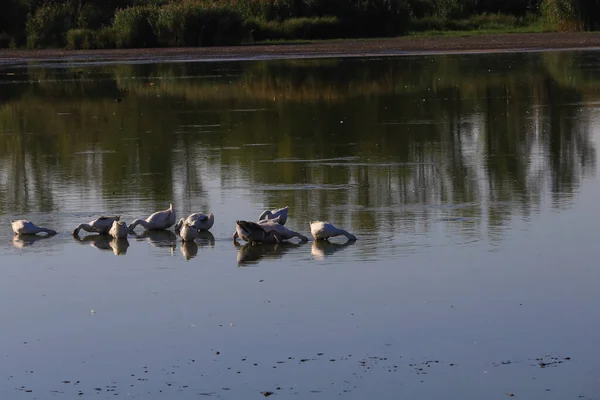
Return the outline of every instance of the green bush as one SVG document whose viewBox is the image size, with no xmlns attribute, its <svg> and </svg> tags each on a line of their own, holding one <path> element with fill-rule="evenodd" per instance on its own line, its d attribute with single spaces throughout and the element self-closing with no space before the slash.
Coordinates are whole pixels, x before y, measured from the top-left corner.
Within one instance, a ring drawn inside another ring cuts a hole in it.
<svg viewBox="0 0 600 400">
<path fill-rule="evenodd" d="M 562 31 L 574 31 L 581 30 L 582 26 L 578 18 L 578 4 L 577 0 L 542 0 L 540 7 L 541 16 L 546 23 Z"/>
<path fill-rule="evenodd" d="M 412 20 L 409 28 L 413 31 L 456 31 L 479 30 L 503 30 L 520 27 L 533 23 L 533 19 L 525 17 L 518 18 L 512 15 L 496 14 L 484 14 L 473 16 L 467 19 L 453 20 L 455 19 L 446 19 L 438 17 L 426 17 Z"/>
<path fill-rule="evenodd" d="M 156 23 L 158 8 L 153 6 L 136 6 L 118 10 L 115 14 L 113 26 L 116 40 L 116 46 L 120 48 L 145 47 L 153 47 L 157 45 L 158 41 L 153 27 Z"/>
<path fill-rule="evenodd" d="M 30 48 L 47 47 L 64 47 L 66 42 L 66 32 L 74 26 L 74 14 L 70 2 L 65 3 L 45 4 L 37 9 L 34 14 L 30 16 L 26 24 L 27 40 L 27 46 Z"/>
<path fill-rule="evenodd" d="M 115 28 L 111 26 L 106 26 L 108 27 L 103 27 L 96 32 L 96 49 L 111 49 L 117 47 L 117 36 Z"/>
<path fill-rule="evenodd" d="M 362 36 L 385 36 L 394 35 L 405 32 L 407 29 L 411 11 L 406 0 L 228 0 L 229 5 L 240 12 L 244 17 L 256 21 L 274 21 L 283 22 L 291 19 L 306 18 L 335 17 L 339 20 L 340 32 L 343 36 L 353 37 Z"/>
<path fill-rule="evenodd" d="M 303 39 L 322 39 L 339 38 L 341 35 L 341 25 L 339 19 L 336 17 L 318 17 L 316 18 L 300 18 L 288 19 L 282 23 L 282 30 L 288 38 Z"/>
<path fill-rule="evenodd" d="M 243 17 L 266 21 L 282 21 L 287 19 L 305 16 L 305 9 L 310 8 L 309 4 L 310 0 L 305 2 L 296 0 L 229 0 L 227 4 L 241 13 Z"/>
<path fill-rule="evenodd" d="M 67 40 L 66 48 L 71 50 L 76 49 L 92 49 L 97 47 L 95 45 L 96 41 L 96 32 L 92 30 L 88 29 L 73 29 L 68 31 L 66 36 Z"/>
<path fill-rule="evenodd" d="M 228 7 L 218 6 L 212 3 L 200 2 L 186 2 L 182 3 L 174 3 L 163 6 L 158 9 L 156 19 L 153 27 L 158 39 L 158 44 L 164 46 L 197 46 L 230 45 L 241 43 L 243 35 L 243 19 L 239 12 L 233 10 Z"/>
<path fill-rule="evenodd" d="M 67 32 L 67 49 L 73 50 L 78 49 L 105 49 L 116 48 L 116 37 L 114 28 L 110 27 L 104 27 L 98 30 L 82 29 L 73 29 Z"/>
<path fill-rule="evenodd" d="M 250 32 L 253 41 L 292 39 L 329 39 L 341 37 L 341 23 L 337 17 L 317 17 L 315 18 L 293 18 L 281 22 L 275 21 L 267 21 L 252 19 L 246 20 L 246 29 Z"/>
</svg>

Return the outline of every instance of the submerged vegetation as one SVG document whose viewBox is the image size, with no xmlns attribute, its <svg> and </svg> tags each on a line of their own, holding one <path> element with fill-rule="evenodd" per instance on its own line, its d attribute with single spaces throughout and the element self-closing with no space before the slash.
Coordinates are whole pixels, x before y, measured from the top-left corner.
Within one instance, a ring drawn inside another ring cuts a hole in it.
<svg viewBox="0 0 600 400">
<path fill-rule="evenodd" d="M 5 0 L 0 18 L 0 47 L 26 47 L 30 48 L 65 47 L 72 49 L 231 45 L 270 40 L 293 39 L 318 39 L 396 36 L 409 32 L 479 31 L 599 30 L 600 26 L 600 0 L 343 0 Z"/>
</svg>

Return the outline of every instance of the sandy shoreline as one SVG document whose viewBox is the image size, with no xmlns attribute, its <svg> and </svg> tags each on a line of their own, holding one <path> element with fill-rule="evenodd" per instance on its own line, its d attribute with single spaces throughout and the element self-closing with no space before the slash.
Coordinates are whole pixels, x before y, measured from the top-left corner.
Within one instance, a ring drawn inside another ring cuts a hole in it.
<svg viewBox="0 0 600 400">
<path fill-rule="evenodd" d="M 37 60 L 91 61 L 102 62 L 131 62 L 180 60 L 197 61 L 241 60 L 287 58 L 306 58 L 409 55 L 428 53 L 493 52 L 600 49 L 600 33 L 529 33 L 527 34 L 501 34 L 455 37 L 408 37 L 354 40 L 342 40 L 300 44 L 255 45 L 242 46 L 201 48 L 161 48 L 139 49 L 87 50 L 67 50 L 57 49 L 35 50 L 0 50 L 0 65 L 8 65 Z"/>
</svg>

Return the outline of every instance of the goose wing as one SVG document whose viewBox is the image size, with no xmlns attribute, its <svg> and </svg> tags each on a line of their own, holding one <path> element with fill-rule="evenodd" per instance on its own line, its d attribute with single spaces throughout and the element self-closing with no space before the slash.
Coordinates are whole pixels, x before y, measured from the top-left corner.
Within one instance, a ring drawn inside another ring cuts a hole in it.
<svg viewBox="0 0 600 400">
<path fill-rule="evenodd" d="M 121 216 L 102 216 L 91 222 L 88 224 L 94 228 L 102 230 L 109 230 L 112 226 L 114 221 L 119 221 L 120 217 Z"/>
</svg>

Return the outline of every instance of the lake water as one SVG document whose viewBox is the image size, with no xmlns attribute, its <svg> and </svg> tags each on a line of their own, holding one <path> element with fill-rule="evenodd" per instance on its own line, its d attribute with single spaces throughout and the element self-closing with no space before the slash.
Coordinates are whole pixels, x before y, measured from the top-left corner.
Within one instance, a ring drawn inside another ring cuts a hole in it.
<svg viewBox="0 0 600 400">
<path fill-rule="evenodd" d="M 600 130 L 600 54 L 596 52 L 543 52 L 539 53 L 211 62 L 172 62 L 108 65 L 67 62 L 6 63 L 0 69 L 0 320 L 3 325 L 0 372 L 0 398 L 87 398 L 194 399 L 208 397 L 231 399 L 263 398 L 261 392 L 274 392 L 274 398 L 346 399 L 598 399 L 600 271 L 598 237 L 600 187 L 597 158 Z M 128 222 L 166 208 L 172 201 L 180 217 L 195 212 L 214 212 L 215 227 L 195 244 L 183 246 L 172 231 L 144 234 L 141 227 L 123 244 L 83 233 L 76 239 L 71 229 L 102 214 L 119 214 Z M 274 246 L 235 246 L 231 240 L 235 219 L 255 220 L 263 210 L 290 206 L 287 226 L 309 236 L 309 220 L 325 219 L 357 235 L 357 242 L 297 243 Z M 13 240 L 9 220 L 27 218 L 60 234 L 39 240 Z"/>
</svg>

